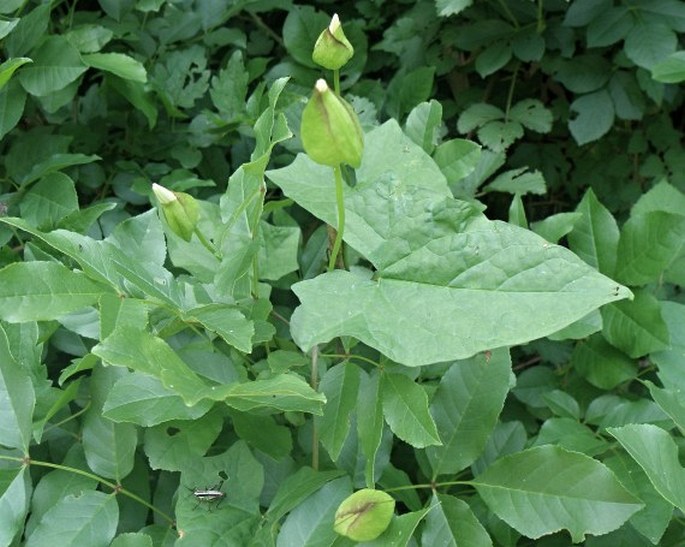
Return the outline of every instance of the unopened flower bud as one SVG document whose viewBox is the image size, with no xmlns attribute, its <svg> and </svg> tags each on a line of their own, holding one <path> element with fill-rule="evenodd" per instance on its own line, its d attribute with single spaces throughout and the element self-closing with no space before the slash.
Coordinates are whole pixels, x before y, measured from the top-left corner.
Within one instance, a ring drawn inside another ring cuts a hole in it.
<svg viewBox="0 0 685 547">
<path fill-rule="evenodd" d="M 325 80 L 321 79 L 316 82 L 314 92 L 302 113 L 301 132 L 301 138 L 305 152 L 317 163 L 334 167 L 346 163 L 356 168 L 360 167 L 363 149 L 363 133 L 358 118 L 351 105 L 329 88 Z"/>
<path fill-rule="evenodd" d="M 347 38 L 344 33 L 337 14 L 334 14 L 328 27 L 321 32 L 315 44 L 312 55 L 312 61 L 327 69 L 334 70 L 340 69 L 343 66 L 350 60 L 354 53 L 354 48 Z"/>
<path fill-rule="evenodd" d="M 199 216 L 199 207 L 197 202 L 190 194 L 179 192 L 174 192 L 153 182 L 152 189 L 159 203 L 164 217 L 171 231 L 186 241 L 190 241 L 195 230 Z"/>
</svg>

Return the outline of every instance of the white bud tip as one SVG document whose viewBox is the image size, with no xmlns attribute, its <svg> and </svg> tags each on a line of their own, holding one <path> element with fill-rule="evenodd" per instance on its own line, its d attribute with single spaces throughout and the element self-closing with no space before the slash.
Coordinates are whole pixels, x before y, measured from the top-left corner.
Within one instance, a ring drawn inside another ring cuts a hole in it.
<svg viewBox="0 0 685 547">
<path fill-rule="evenodd" d="M 338 16 L 336 12 L 332 17 L 331 21 L 329 25 L 329 30 L 331 33 L 335 33 L 338 29 L 340 26 L 340 21 Z"/>
<path fill-rule="evenodd" d="M 177 201 L 176 195 L 170 190 L 156 183 L 152 183 L 152 188 L 153 192 L 160 203 L 163 205 Z"/>
<path fill-rule="evenodd" d="M 328 91 L 329 89 L 327 82 L 323 79 L 318 79 L 315 85 L 316 90 L 320 93 L 324 93 Z"/>
</svg>

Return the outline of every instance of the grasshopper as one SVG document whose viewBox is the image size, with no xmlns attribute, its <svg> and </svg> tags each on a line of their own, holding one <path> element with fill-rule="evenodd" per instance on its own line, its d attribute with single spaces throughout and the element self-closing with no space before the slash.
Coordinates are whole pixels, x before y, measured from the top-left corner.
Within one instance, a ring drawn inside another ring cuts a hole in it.
<svg viewBox="0 0 685 547">
<path fill-rule="evenodd" d="M 201 503 L 212 504 L 216 502 L 217 509 L 227 494 L 221 490 L 221 488 L 224 482 L 223 480 L 214 486 L 206 488 L 197 488 L 191 490 L 198 503 L 195 508 L 197 508 Z"/>
</svg>

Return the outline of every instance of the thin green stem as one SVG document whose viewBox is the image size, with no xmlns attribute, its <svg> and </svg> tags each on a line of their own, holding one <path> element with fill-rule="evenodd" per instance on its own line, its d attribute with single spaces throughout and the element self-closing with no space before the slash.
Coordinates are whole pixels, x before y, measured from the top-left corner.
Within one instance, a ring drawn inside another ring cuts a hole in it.
<svg viewBox="0 0 685 547">
<path fill-rule="evenodd" d="M 318 425 L 315 416 L 312 416 L 312 467 L 314 470 L 318 470 L 319 464 L 319 444 Z M 311 373 L 310 384 L 313 390 L 318 390 L 318 347 L 316 344 L 311 351 Z"/>
<path fill-rule="evenodd" d="M 285 47 L 283 39 L 264 22 L 257 14 L 252 12 L 248 12 L 251 18 L 256 25 L 260 28 L 268 35 L 277 43 L 281 46 Z"/>
<path fill-rule="evenodd" d="M 350 360 L 355 359 L 372 365 L 376 367 L 380 367 L 381 366 L 379 362 L 373 360 L 363 356 L 355 354 L 323 353 L 319 355 L 322 357 L 334 358 L 346 360 Z"/>
<path fill-rule="evenodd" d="M 339 69 L 335 69 L 334 71 L 333 69 L 334 90 L 336 94 L 340 96 L 341 95 L 340 86 L 340 73 Z"/>
<path fill-rule="evenodd" d="M 537 19 L 537 31 L 540 35 L 544 31 L 546 26 L 545 22 L 543 18 L 543 8 L 544 0 L 538 0 Z"/>
<path fill-rule="evenodd" d="M 338 223 L 336 236 L 328 265 L 328 272 L 333 271 L 337 262 L 337 258 L 340 251 L 344 231 L 345 221 L 344 196 L 344 185 L 340 165 L 333 168 L 336 188 L 336 198 Z"/>
<path fill-rule="evenodd" d="M 44 461 L 34 460 L 27 458 L 16 457 L 4 455 L 0 455 L 0 459 L 4 460 L 17 462 L 23 465 L 33 465 L 55 469 L 83 476 L 96 481 L 110 488 L 116 493 L 120 493 L 138 502 L 152 511 L 156 513 L 165 520 L 172 526 L 176 525 L 174 519 L 165 513 L 135 494 L 121 487 L 120 485 L 113 483 L 94 474 L 80 469 Z"/>
<path fill-rule="evenodd" d="M 520 67 L 520 63 L 517 63 L 512 77 L 508 92 L 507 99 L 505 114 L 505 123 L 509 118 L 509 114 L 512 102 L 518 74 Z"/>
<path fill-rule="evenodd" d="M 204 235 L 200 230 L 196 228 L 195 233 L 203 246 L 217 258 L 220 258 L 219 254 L 215 248 Z"/>
</svg>

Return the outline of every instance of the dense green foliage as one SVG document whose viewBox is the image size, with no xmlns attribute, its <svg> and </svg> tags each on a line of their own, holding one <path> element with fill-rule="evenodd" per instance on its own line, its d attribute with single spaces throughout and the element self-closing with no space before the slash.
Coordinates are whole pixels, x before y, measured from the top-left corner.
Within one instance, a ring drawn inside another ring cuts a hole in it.
<svg viewBox="0 0 685 547">
<path fill-rule="evenodd" d="M 328 2 L 300 5 L 274 0 L 2 0 L 0 15 L 0 545 L 226 546 L 380 545 L 681 545 L 685 540 L 685 471 L 679 461 L 685 427 L 685 302 L 685 150 L 683 146 L 685 8 L 680 0 L 449 0 Z M 336 9 L 344 26 L 318 42 L 344 46 L 338 53 L 317 52 L 319 62 L 341 65 L 340 77 L 312 61 L 313 47 Z"/>
</svg>

